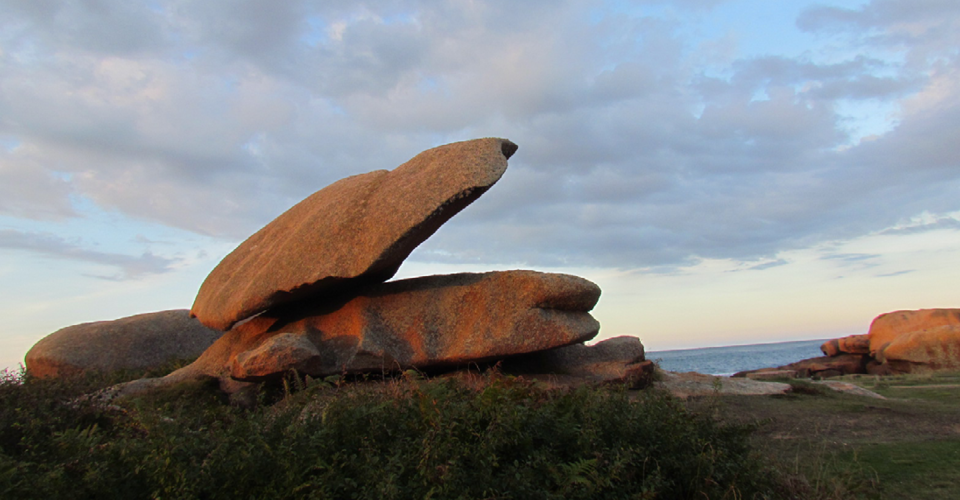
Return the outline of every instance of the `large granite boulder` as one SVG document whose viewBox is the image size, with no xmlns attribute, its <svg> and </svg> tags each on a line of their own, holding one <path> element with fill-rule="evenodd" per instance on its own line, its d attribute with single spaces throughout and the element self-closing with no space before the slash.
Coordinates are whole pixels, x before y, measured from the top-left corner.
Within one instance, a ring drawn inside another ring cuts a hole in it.
<svg viewBox="0 0 960 500">
<path fill-rule="evenodd" d="M 110 321 L 102 321 L 75 325 L 63 328 L 42 339 L 30 349 L 25 358 L 26 368 L 30 374 L 40 377 L 57 377 L 82 373 L 90 371 L 111 372 L 122 370 L 149 370 L 177 360 L 194 360 L 218 339 L 223 332 L 207 328 L 195 319 L 191 318 L 187 310 L 169 310 L 132 316 Z"/>
<path fill-rule="evenodd" d="M 191 311 L 204 325 L 226 331 L 239 321 L 276 306 L 309 298 L 314 301 L 328 300 L 361 287 L 382 282 L 392 277 L 407 256 L 446 221 L 481 195 L 500 178 L 517 146 L 506 139 L 488 138 L 450 144 L 425 151 L 392 171 L 376 171 L 343 179 L 317 192 L 293 207 L 243 242 L 216 267 L 204 281 Z"/>
<path fill-rule="evenodd" d="M 925 329 L 902 333 L 886 344 L 877 354 L 877 361 L 888 366 L 893 373 L 906 373 L 931 370 L 953 370 L 960 369 L 960 325 L 943 325 Z"/>
<path fill-rule="evenodd" d="M 205 377 L 252 382 L 278 378 L 291 369 L 313 376 L 349 373 L 379 373 L 411 368 L 427 369 L 487 361 L 584 342 L 598 334 L 599 324 L 589 313 L 599 298 L 600 290 L 594 283 L 575 276 L 527 271 L 508 271 L 423 277 L 368 286 L 357 295 L 337 303 L 304 301 L 295 307 L 270 311 L 237 325 L 206 351 L 196 362 L 170 375 L 168 381 Z"/>
<path fill-rule="evenodd" d="M 881 351 L 898 337 L 907 333 L 922 330 L 926 330 L 942 326 L 960 326 L 960 309 L 922 309 L 918 310 L 903 310 L 883 314 L 874 319 L 870 327 L 868 334 L 870 341 L 870 354 L 877 358 L 877 353 Z"/>
</svg>

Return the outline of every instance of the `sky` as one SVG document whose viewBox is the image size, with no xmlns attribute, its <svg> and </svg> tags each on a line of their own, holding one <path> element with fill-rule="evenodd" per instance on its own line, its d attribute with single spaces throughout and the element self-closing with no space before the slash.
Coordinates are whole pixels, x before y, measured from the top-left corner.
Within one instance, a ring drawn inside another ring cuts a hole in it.
<svg viewBox="0 0 960 500">
<path fill-rule="evenodd" d="M 203 278 L 241 241 L 295 203 L 342 177 L 397 166 L 425 149 L 451 142 L 489 136 L 505 137 L 520 145 L 501 181 L 414 251 L 396 277 L 512 269 L 579 274 L 599 284 L 604 292 L 595 311 L 602 338 L 636 334 L 650 350 L 826 338 L 865 332 L 873 317 L 892 310 L 960 306 L 960 2 L 953 0 L 827 0 L 449 1 L 5 0 L 0 3 L 0 316 L 0 366 L 16 367 L 33 343 L 63 326 L 191 305 Z"/>
</svg>

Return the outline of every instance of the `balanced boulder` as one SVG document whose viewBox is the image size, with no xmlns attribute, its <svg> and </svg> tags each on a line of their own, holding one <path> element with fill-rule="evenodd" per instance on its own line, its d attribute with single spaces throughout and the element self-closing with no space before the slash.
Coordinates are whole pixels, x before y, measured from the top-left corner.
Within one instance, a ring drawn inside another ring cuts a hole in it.
<svg viewBox="0 0 960 500">
<path fill-rule="evenodd" d="M 446 221 L 489 189 L 504 174 L 508 159 L 518 147 L 506 139 L 487 138 L 450 144 L 425 151 L 392 171 L 380 170 L 343 179 L 315 193 L 272 221 L 237 247 L 206 277 L 190 313 L 211 328 L 227 330 L 240 321 L 276 306 L 306 299 L 321 301 L 335 298 L 364 286 L 383 282 L 392 277 L 407 256 Z"/>
<path fill-rule="evenodd" d="M 425 369 L 488 361 L 583 342 L 594 337 L 599 331 L 599 323 L 588 313 L 599 299 L 600 289 L 590 281 L 575 276 L 527 271 L 431 276 L 385 283 L 364 288 L 359 294 L 341 301 L 303 301 L 292 307 L 268 312 L 237 325 L 206 351 L 196 362 L 170 375 L 171 381 L 208 376 L 232 380 L 257 381 L 275 378 L 294 368 L 300 373 L 316 376 L 347 373 L 387 372 L 410 368 Z"/>
<path fill-rule="evenodd" d="M 221 336 L 222 332 L 205 327 L 184 309 L 163 311 L 132 316 L 110 321 L 102 321 L 75 325 L 63 328 L 42 339 L 30 349 L 25 358 L 26 368 L 30 374 L 40 377 L 58 377 L 92 371 L 111 372 L 122 370 L 146 370 L 160 367 L 170 362 L 182 360 L 193 361 Z"/>
</svg>

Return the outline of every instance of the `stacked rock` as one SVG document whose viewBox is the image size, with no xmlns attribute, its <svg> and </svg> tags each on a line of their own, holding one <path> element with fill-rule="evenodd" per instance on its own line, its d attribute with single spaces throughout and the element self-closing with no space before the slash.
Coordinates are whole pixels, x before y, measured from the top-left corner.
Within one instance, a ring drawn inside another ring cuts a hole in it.
<svg viewBox="0 0 960 500">
<path fill-rule="evenodd" d="M 450 218 L 482 195 L 501 178 L 517 145 L 505 139 L 487 138 L 450 144 L 425 151 L 392 171 L 376 171 L 343 179 L 306 198 L 244 241 L 207 276 L 189 314 L 211 329 L 226 331 L 196 361 L 164 378 L 169 381 L 215 376 L 229 392 L 243 383 L 276 379 L 291 371 L 316 376 L 464 366 L 564 348 L 589 349 L 581 344 L 597 335 L 600 325 L 589 313 L 600 297 L 599 286 L 575 276 L 527 271 L 515 271 L 432 276 L 389 282 L 407 256 Z M 609 356 L 602 370 L 591 373 L 590 378 L 615 381 L 653 368 L 644 360 L 639 338 L 617 340 L 618 354 Z M 576 355 L 550 354 L 558 360 L 569 359 L 567 371 L 583 371 L 599 361 L 577 351 Z M 529 372 L 518 360 L 513 362 L 518 372 Z M 595 352 L 611 351 L 612 344 Z"/>
</svg>

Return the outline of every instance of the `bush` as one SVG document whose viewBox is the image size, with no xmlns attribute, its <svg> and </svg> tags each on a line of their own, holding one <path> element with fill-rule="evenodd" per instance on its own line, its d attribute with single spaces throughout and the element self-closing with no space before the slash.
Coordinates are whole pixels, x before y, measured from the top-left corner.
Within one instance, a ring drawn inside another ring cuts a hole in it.
<svg viewBox="0 0 960 500">
<path fill-rule="evenodd" d="M 198 383 L 124 402 L 113 408 L 71 403 L 69 399 L 91 383 L 42 381 L 8 374 L 0 383 L 0 498 L 328 498 L 332 499 L 475 498 L 559 499 L 598 498 L 771 498 L 773 477 L 747 449 L 747 428 L 729 426 L 689 412 L 666 395 L 651 390 L 640 393 L 606 389 L 545 390 L 519 380 L 496 376 L 470 381 L 416 379 L 342 384 L 293 380 L 282 399 L 246 410 L 227 405 L 212 387 Z"/>
</svg>

